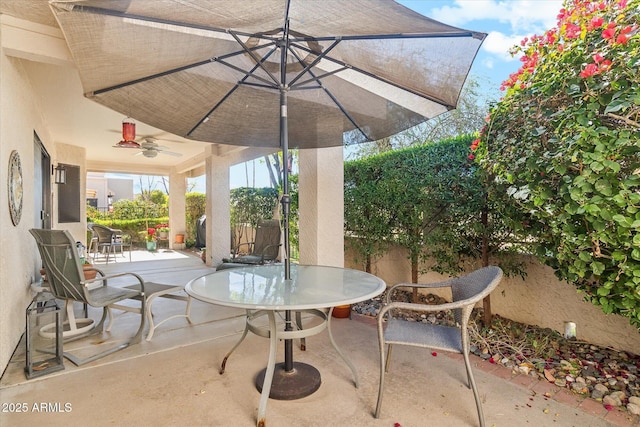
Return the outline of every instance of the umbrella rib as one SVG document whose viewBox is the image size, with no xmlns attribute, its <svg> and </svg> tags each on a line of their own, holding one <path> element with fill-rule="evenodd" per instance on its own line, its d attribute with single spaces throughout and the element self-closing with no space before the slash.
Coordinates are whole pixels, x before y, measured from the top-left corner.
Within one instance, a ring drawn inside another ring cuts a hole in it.
<svg viewBox="0 0 640 427">
<path fill-rule="evenodd" d="M 275 83 L 276 87 L 280 85 L 276 77 L 264 67 L 263 61 L 259 59 L 253 51 L 246 46 L 233 31 L 228 31 L 236 41 L 250 56 L 255 62 L 257 66 L 261 68 L 273 81 Z M 256 78 L 259 76 L 255 76 Z M 267 79 L 262 79 L 265 80 Z"/>
<path fill-rule="evenodd" d="M 341 40 L 337 40 L 328 47 L 328 48 L 323 51 L 319 53 L 314 53 L 317 55 L 315 59 L 302 70 L 298 75 L 293 78 L 289 84 L 293 86 L 297 80 L 301 78 L 304 74 L 319 62 L 332 50 L 338 45 Z M 294 51 L 289 46 L 289 50 Z M 298 47 L 297 43 L 294 47 Z M 301 60 L 300 63 L 305 64 Z"/>
<path fill-rule="evenodd" d="M 411 93 L 422 98 L 427 99 L 438 104 L 446 107 L 449 109 L 455 108 L 455 106 L 449 104 L 442 100 L 416 91 L 412 89 L 386 79 L 364 70 L 331 57 L 325 57 L 326 60 L 341 66 L 342 68 L 340 71 L 347 69 L 355 71 L 374 79 L 395 87 L 407 92 Z M 297 48 L 312 53 L 314 52 L 301 45 L 296 45 Z"/>
<path fill-rule="evenodd" d="M 316 77 L 305 80 L 299 83 L 296 87 L 291 89 L 304 89 L 303 85 L 304 86 L 309 83 L 314 81 L 321 80 L 332 75 L 336 74 L 349 68 L 350 67 L 342 67 L 340 68 L 335 70 L 321 74 Z"/>
<path fill-rule="evenodd" d="M 456 31 L 458 32 L 438 33 L 406 33 L 384 34 L 350 35 L 333 36 L 305 37 L 298 37 L 292 38 L 291 42 L 310 41 L 324 41 L 341 40 L 345 41 L 362 40 L 402 39 L 421 38 L 460 38 L 469 37 L 483 40 L 487 35 L 486 33 L 471 31 Z"/>
<path fill-rule="evenodd" d="M 335 97 L 322 83 L 314 73 L 310 70 L 308 70 L 309 75 L 317 82 L 319 86 L 336 105 L 340 110 L 355 127 L 364 137 L 368 141 L 372 140 L 356 122 L 355 120 L 349 113 Z M 291 53 L 299 60 L 297 61 L 302 61 L 294 50 L 291 49 Z"/>
<path fill-rule="evenodd" d="M 274 83 L 269 80 L 257 75 L 253 74 L 257 67 L 252 70 L 248 72 L 241 68 L 229 63 L 225 61 L 217 61 L 220 63 L 230 68 L 245 74 L 246 78 L 250 76 L 256 79 L 264 82 L 265 84 L 260 86 L 267 87 L 273 89 L 278 87 L 277 84 L 272 84 Z"/>
<path fill-rule="evenodd" d="M 209 120 L 210 115 L 243 84 L 250 85 L 252 84 L 258 86 L 254 83 L 245 82 L 250 77 L 258 78 L 260 77 L 253 74 L 257 68 L 259 68 L 261 62 L 266 60 L 276 49 L 273 49 L 261 59 L 263 60 L 257 64 L 248 72 L 240 69 L 225 62 L 220 62 L 226 65 L 245 73 L 245 75 L 229 92 L 210 109 L 205 116 L 196 123 L 186 135 L 189 136 L 202 124 Z M 274 86 L 269 84 L 265 86 L 273 90 Z M 268 80 L 267 83 L 270 83 Z"/>
<path fill-rule="evenodd" d="M 104 8 L 82 5 L 71 5 L 68 11 L 110 16 L 155 23 L 161 24 L 172 25 L 178 27 L 196 29 L 214 32 L 228 33 L 227 29 L 202 25 L 192 24 L 184 22 L 165 19 L 135 14 Z"/>
<path fill-rule="evenodd" d="M 244 50 L 241 51 L 233 52 L 217 57 L 209 58 L 208 59 L 169 70 L 143 77 L 133 80 L 93 91 L 85 94 L 87 96 L 97 95 L 136 84 L 162 77 L 214 62 L 218 62 L 235 69 L 243 73 L 247 73 L 246 71 L 232 65 L 225 61 L 224 59 L 236 56 L 240 54 L 245 54 Z M 255 47 L 251 50 L 267 47 L 273 45 L 273 43 Z M 260 78 L 257 75 L 253 77 Z M 264 56 L 270 56 L 270 54 Z"/>
</svg>

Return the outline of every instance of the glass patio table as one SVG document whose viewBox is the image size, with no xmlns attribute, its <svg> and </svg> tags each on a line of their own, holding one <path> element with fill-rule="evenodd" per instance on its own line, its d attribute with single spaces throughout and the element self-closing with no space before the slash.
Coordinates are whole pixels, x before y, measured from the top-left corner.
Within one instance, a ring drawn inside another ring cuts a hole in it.
<svg viewBox="0 0 640 427">
<path fill-rule="evenodd" d="M 352 371 L 356 387 L 358 387 L 358 377 L 355 368 L 338 347 L 331 333 L 331 312 L 335 306 L 346 305 L 369 299 L 382 293 L 386 287 L 385 282 L 376 276 L 357 270 L 325 266 L 291 265 L 291 280 L 285 280 L 284 265 L 263 265 L 221 270 L 192 280 L 185 287 L 186 293 L 199 300 L 214 304 L 245 309 L 247 313 L 245 327 L 242 337 L 224 358 L 220 372 L 222 374 L 229 356 L 241 343 L 249 331 L 271 340 L 267 367 L 257 375 L 256 385 L 261 394 L 258 416 L 258 426 L 265 421 L 266 405 L 269 397 L 282 400 L 292 400 L 310 395 L 319 388 L 321 380 L 319 371 L 311 365 L 293 361 L 292 339 L 301 339 L 304 347 L 304 338 L 327 329 L 332 345 Z M 285 341 L 284 363 L 275 363 L 278 340 Z M 321 321 L 305 329 L 302 322 L 302 313 Z M 276 321 L 276 317 L 284 316 L 284 329 Z M 268 320 L 268 327 L 257 321 L 265 316 Z M 297 320 L 292 321 L 292 312 Z"/>
</svg>

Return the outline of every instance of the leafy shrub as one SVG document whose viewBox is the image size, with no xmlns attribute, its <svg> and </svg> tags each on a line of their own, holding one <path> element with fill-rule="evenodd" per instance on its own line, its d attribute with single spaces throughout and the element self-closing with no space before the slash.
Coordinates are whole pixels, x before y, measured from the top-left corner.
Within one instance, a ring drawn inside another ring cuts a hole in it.
<svg viewBox="0 0 640 427">
<path fill-rule="evenodd" d="M 522 68 L 505 82 L 506 96 L 491 112 L 490 119 L 479 140 L 472 145 L 482 163 L 496 178 L 496 184 L 505 190 L 494 193 L 506 204 L 518 206 L 520 220 L 537 230 L 536 253 L 542 261 L 554 268 L 556 275 L 585 292 L 586 299 L 601 307 L 605 313 L 615 313 L 629 317 L 631 323 L 640 326 L 640 75 L 639 0 L 612 0 L 606 1 L 572 0 L 566 2 L 558 18 L 558 25 L 541 36 L 526 39 L 514 49 L 514 54 L 522 54 Z"/>
</svg>

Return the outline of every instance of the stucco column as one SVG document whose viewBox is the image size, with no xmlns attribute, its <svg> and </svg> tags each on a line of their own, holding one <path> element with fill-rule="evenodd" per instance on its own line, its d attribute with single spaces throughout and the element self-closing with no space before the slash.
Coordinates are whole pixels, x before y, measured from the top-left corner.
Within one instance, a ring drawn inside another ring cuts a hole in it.
<svg viewBox="0 0 640 427">
<path fill-rule="evenodd" d="M 169 215 L 170 223 L 169 246 L 171 249 L 175 249 L 175 234 L 186 234 L 186 198 L 187 178 L 185 174 L 172 172 L 169 177 Z M 182 245 L 179 245 L 180 250 L 184 248 Z"/>
<path fill-rule="evenodd" d="M 344 234 L 343 230 L 344 214 L 344 174 L 343 147 L 312 149 L 299 149 L 299 196 L 300 264 L 323 265 L 344 267 Z"/>
<path fill-rule="evenodd" d="M 230 233 L 230 166 L 228 158 L 214 155 L 210 147 L 207 153 L 205 169 L 206 171 L 206 192 L 207 196 L 206 207 L 206 264 L 212 266 L 216 266 L 222 262 L 223 257 L 229 257 L 231 244 Z"/>
</svg>

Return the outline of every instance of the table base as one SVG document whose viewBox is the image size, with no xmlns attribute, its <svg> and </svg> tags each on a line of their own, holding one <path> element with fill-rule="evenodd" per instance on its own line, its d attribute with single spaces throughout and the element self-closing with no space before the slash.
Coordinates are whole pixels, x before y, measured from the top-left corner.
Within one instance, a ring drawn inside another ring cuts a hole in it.
<svg viewBox="0 0 640 427">
<path fill-rule="evenodd" d="M 299 362 L 293 362 L 293 370 L 287 372 L 283 363 L 276 364 L 270 391 L 269 398 L 279 400 L 293 400 L 302 398 L 310 395 L 319 389 L 321 382 L 320 372 L 314 366 Z M 262 392 L 266 371 L 266 367 L 258 373 L 255 381 L 258 391 Z"/>
</svg>

